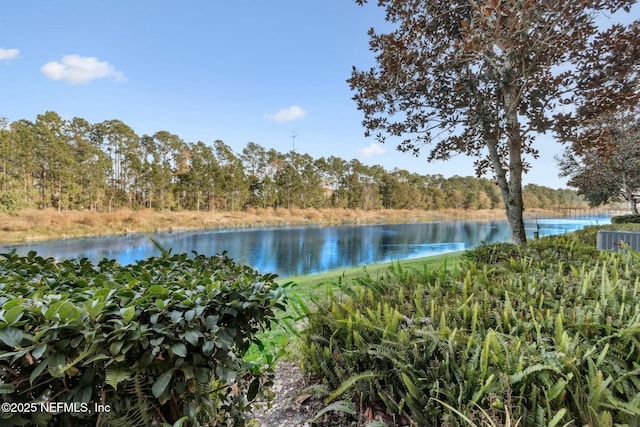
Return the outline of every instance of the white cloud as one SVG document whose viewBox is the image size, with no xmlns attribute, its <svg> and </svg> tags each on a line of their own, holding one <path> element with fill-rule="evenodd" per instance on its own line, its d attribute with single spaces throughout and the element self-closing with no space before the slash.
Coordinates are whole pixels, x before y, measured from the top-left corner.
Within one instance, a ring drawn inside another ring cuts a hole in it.
<svg viewBox="0 0 640 427">
<path fill-rule="evenodd" d="M 0 48 L 0 60 L 10 60 L 18 57 L 20 53 L 18 49 L 8 49 Z"/>
<path fill-rule="evenodd" d="M 271 120 L 280 123 L 288 122 L 303 118 L 308 114 L 302 107 L 295 105 L 282 109 L 274 113 L 268 113 L 264 115 L 265 119 Z"/>
<path fill-rule="evenodd" d="M 55 61 L 49 62 L 41 67 L 42 74 L 53 80 L 61 80 L 73 84 L 85 84 L 95 79 L 104 78 L 111 78 L 117 81 L 125 81 L 124 75 L 107 62 L 103 62 L 94 57 L 85 57 L 73 54 L 64 56 L 60 62 Z"/>
<path fill-rule="evenodd" d="M 358 152 L 359 155 L 365 157 L 370 157 L 376 155 L 384 154 L 386 153 L 386 149 L 381 145 L 376 143 L 372 143 L 367 147 L 360 150 Z"/>
</svg>

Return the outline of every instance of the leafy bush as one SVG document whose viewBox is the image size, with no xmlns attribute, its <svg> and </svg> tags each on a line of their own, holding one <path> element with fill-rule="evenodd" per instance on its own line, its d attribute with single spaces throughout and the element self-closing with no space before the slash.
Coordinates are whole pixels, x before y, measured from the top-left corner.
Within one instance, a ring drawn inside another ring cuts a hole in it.
<svg viewBox="0 0 640 427">
<path fill-rule="evenodd" d="M 163 254 L 126 267 L 105 259 L 95 266 L 87 260 L 58 262 L 29 253 L 25 258 L 11 253 L 0 257 L 0 402 L 29 403 L 45 401 L 72 403 L 83 409 L 73 412 L 53 413 L 39 410 L 28 413 L 2 413 L 2 425 L 67 425 L 142 426 L 172 423 L 188 425 L 244 425 L 246 412 L 264 390 L 271 377 L 271 369 L 244 362 L 241 356 L 256 339 L 256 334 L 274 321 L 276 310 L 284 308 L 287 285 L 281 286 L 274 282 L 275 275 L 261 275 L 249 267 L 238 265 L 224 254 L 208 257 L 201 255 L 171 254 L 163 250 Z M 96 402 L 111 411 L 93 412 Z"/>
<path fill-rule="evenodd" d="M 636 224 L 640 224 L 640 215 L 638 214 L 631 214 L 627 215 L 615 216 L 611 218 L 611 222 L 614 224 L 625 224 L 629 223 Z"/>
<path fill-rule="evenodd" d="M 466 425 L 470 420 L 482 425 L 490 417 L 494 425 L 545 426 L 570 425 L 611 426 L 615 424 L 637 426 L 640 419 L 640 258 L 636 253 L 604 253 L 571 240 L 570 236 L 560 236 L 518 247 L 500 244 L 484 247 L 469 255 L 472 259 L 453 269 L 426 270 L 404 270 L 398 264 L 383 277 L 362 279 L 352 283 L 336 283 L 310 316 L 301 347 L 305 368 L 328 387 L 326 404 L 345 401 L 356 402 L 367 421 L 382 420 L 388 425 Z"/>
<path fill-rule="evenodd" d="M 512 264 L 512 260 L 534 259 L 539 260 L 546 260 L 556 263 L 561 261 L 566 269 L 570 265 L 578 265 L 598 258 L 600 253 L 595 246 L 595 238 L 599 226 L 594 226 L 593 239 L 593 245 L 590 241 L 591 233 L 584 239 L 590 242 L 585 244 L 573 234 L 550 236 L 537 240 L 530 241 L 527 245 L 518 245 L 507 243 L 484 244 L 476 248 L 468 250 L 463 254 L 463 258 L 479 264 Z"/>
</svg>

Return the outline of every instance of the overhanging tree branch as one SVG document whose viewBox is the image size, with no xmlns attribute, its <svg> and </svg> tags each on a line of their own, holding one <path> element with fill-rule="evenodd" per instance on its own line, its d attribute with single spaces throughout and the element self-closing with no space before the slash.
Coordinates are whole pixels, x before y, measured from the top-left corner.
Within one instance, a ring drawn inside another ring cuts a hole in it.
<svg viewBox="0 0 640 427">
<path fill-rule="evenodd" d="M 525 157 L 537 157 L 532 134 L 552 129 L 568 129 L 576 123 L 571 114 L 560 114 L 554 110 L 556 105 L 575 101 L 578 83 L 590 76 L 598 79 L 598 84 L 590 83 L 589 90 L 593 92 L 608 85 L 619 89 L 620 85 L 605 77 L 610 70 L 617 71 L 609 77 L 620 79 L 621 59 L 611 57 L 611 53 L 625 50 L 617 42 L 605 39 L 612 35 L 617 41 L 629 41 L 633 31 L 623 30 L 600 34 L 595 22 L 595 15 L 603 11 L 614 12 L 621 8 L 628 8 L 634 1 L 614 0 L 590 2 L 561 2 L 549 0 L 508 1 L 502 0 L 448 1 L 432 0 L 378 0 L 378 5 L 386 9 L 386 19 L 395 26 L 389 33 L 379 34 L 370 29 L 370 48 L 375 54 L 377 66 L 363 73 L 355 68 L 349 81 L 358 108 L 364 113 L 365 135 L 374 133 L 379 141 L 401 138 L 398 149 L 418 154 L 429 146 L 428 160 L 447 159 L 453 152 L 480 157 L 475 166 L 479 174 L 492 170 L 500 186 L 514 242 L 526 242 L 522 217 L 522 175 L 529 166 Z M 572 62 L 575 58 L 582 58 L 590 47 L 596 47 L 600 56 L 596 67 L 584 60 Z M 606 110 L 617 99 L 600 96 L 592 103 Z M 355 0 L 360 5 L 366 0 Z"/>
</svg>

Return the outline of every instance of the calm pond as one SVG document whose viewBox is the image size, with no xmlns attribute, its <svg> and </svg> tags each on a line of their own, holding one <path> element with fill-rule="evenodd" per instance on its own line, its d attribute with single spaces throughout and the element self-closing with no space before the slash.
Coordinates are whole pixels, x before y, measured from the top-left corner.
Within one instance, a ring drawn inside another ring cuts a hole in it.
<svg viewBox="0 0 640 427">
<path fill-rule="evenodd" d="M 87 258 L 95 263 L 104 258 L 116 259 L 121 265 L 161 254 L 150 239 L 155 239 L 165 248 L 175 253 L 195 251 L 202 254 L 211 255 L 225 251 L 235 260 L 248 265 L 263 273 L 274 273 L 285 277 L 382 262 L 441 254 L 475 247 L 484 242 L 490 243 L 510 240 L 510 233 L 506 221 L 451 221 L 446 222 L 355 226 L 309 227 L 175 232 L 60 240 L 20 245 L 0 245 L 0 254 L 14 249 L 22 256 L 32 250 L 44 257 L 53 257 L 58 259 Z M 532 239 L 534 231 L 539 230 L 540 236 L 565 233 L 591 225 L 609 223 L 610 218 L 602 217 L 525 220 L 528 236 Z"/>
</svg>

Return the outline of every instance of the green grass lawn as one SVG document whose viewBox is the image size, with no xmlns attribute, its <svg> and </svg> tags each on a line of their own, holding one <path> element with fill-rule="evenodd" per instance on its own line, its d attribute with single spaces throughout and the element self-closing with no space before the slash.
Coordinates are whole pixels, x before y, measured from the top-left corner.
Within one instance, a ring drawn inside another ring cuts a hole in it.
<svg viewBox="0 0 640 427">
<path fill-rule="evenodd" d="M 373 276 L 384 273 L 394 264 L 398 263 L 404 268 L 423 268 L 426 266 L 430 268 L 440 267 L 445 262 L 453 264 L 459 260 L 464 251 L 459 251 L 445 254 L 376 264 L 354 267 L 346 269 L 338 269 L 325 272 L 279 279 L 278 283 L 295 282 L 294 292 L 305 299 L 315 293 L 322 290 L 324 285 L 337 281 L 341 278 L 349 280 L 369 274 Z"/>
<path fill-rule="evenodd" d="M 253 345 L 245 356 L 245 360 L 260 363 L 267 363 L 274 357 L 282 357 L 286 358 L 296 353 L 295 338 L 296 324 L 307 308 L 311 308 L 314 298 L 322 295 L 326 289 L 327 285 L 340 281 L 347 282 L 369 274 L 372 278 L 385 274 L 389 269 L 398 264 L 404 269 L 419 269 L 428 268 L 435 269 L 445 265 L 450 268 L 457 264 L 464 251 L 459 251 L 445 254 L 355 267 L 344 269 L 338 269 L 320 273 L 283 278 L 277 281 L 282 284 L 291 282 L 295 284 L 291 292 L 291 298 L 286 311 L 280 314 L 278 323 L 273 324 L 270 329 L 262 332 L 258 337 L 264 346 L 261 350 L 257 345 Z"/>
</svg>

